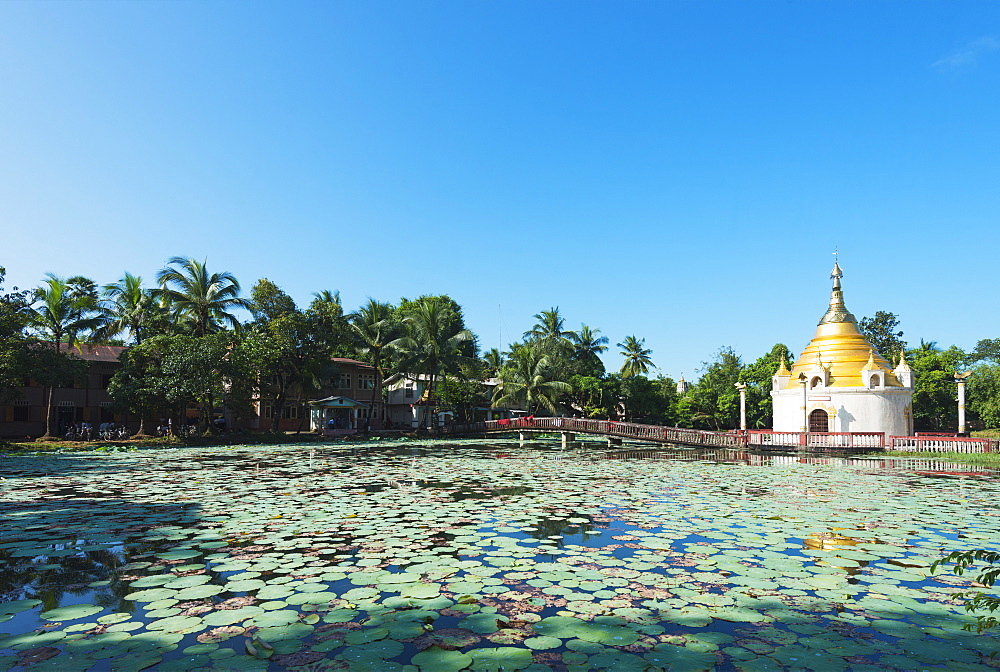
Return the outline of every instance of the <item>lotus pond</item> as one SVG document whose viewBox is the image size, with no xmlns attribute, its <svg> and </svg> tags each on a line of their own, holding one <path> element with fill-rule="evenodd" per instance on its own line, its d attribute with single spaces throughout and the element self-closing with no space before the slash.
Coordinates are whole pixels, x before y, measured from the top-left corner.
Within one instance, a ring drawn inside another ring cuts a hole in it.
<svg viewBox="0 0 1000 672">
<path fill-rule="evenodd" d="M 1000 473 L 923 461 L 825 458 L 684 450 L 611 450 L 595 443 L 564 450 L 546 443 L 466 441 L 431 444 L 144 450 L 119 454 L 72 453 L 0 457 L 0 670 L 431 670 L 766 670 L 1000 669 L 1000 638 L 961 629 L 974 620 L 954 597 L 971 579 L 927 570 L 946 550 L 1000 549 Z"/>
</svg>

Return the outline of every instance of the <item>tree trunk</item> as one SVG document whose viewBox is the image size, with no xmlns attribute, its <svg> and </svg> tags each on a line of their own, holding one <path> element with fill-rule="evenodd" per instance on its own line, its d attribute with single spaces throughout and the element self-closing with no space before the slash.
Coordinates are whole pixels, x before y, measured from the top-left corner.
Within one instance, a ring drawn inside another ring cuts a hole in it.
<svg viewBox="0 0 1000 672">
<path fill-rule="evenodd" d="M 45 432 L 41 438 L 46 439 L 51 438 L 51 427 L 53 411 L 53 406 L 54 386 L 47 386 L 47 393 L 46 415 L 45 428 Z"/>
</svg>

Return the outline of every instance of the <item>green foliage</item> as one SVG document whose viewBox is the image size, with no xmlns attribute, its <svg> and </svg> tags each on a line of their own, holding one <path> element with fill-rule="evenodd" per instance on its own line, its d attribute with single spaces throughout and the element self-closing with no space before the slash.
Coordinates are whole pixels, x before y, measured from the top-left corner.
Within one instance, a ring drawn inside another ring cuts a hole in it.
<svg viewBox="0 0 1000 672">
<path fill-rule="evenodd" d="M 428 390 L 431 398 L 435 398 L 437 381 L 443 376 L 460 374 L 460 364 L 467 363 L 475 353 L 474 335 L 464 328 L 464 319 L 452 307 L 452 301 L 446 297 L 423 297 L 415 302 L 406 302 L 406 309 L 399 308 L 404 316 L 403 325 L 407 334 L 391 343 L 392 350 L 396 354 L 399 370 L 414 373 L 429 374 Z M 473 355 L 469 356 L 470 344 Z"/>
<path fill-rule="evenodd" d="M 967 408 L 971 419 L 981 426 L 993 428 L 1000 427 L 1000 365 L 983 363 L 972 368 L 972 374 L 967 380 Z"/>
<path fill-rule="evenodd" d="M 616 417 L 621 397 L 621 379 L 618 375 L 605 378 L 594 376 L 578 375 L 572 377 L 570 381 L 571 389 L 568 399 L 571 406 L 578 412 L 582 413 L 584 417 L 598 419 L 609 419 Z"/>
<path fill-rule="evenodd" d="M 199 262 L 193 258 L 173 257 L 166 261 L 168 265 L 157 273 L 156 280 L 161 286 L 155 295 L 171 307 L 176 322 L 185 326 L 190 333 L 200 336 L 221 331 L 226 326 L 233 329 L 239 328 L 239 322 L 231 310 L 239 308 L 248 308 L 248 302 L 240 297 L 241 286 L 231 272 L 209 273 L 206 261 Z"/>
<path fill-rule="evenodd" d="M 298 311 L 294 300 L 269 279 L 263 277 L 253 286 L 247 306 L 256 321 L 261 322 L 268 322 Z"/>
<path fill-rule="evenodd" d="M 747 427 L 751 429 L 770 428 L 773 424 L 773 401 L 770 394 L 772 387 L 772 379 L 779 368 L 783 357 L 786 362 L 792 361 L 793 357 L 786 345 L 778 343 L 770 351 L 752 363 L 744 367 L 740 375 L 740 381 L 747 384 L 746 397 Z"/>
<path fill-rule="evenodd" d="M 620 390 L 626 412 L 626 420 L 647 424 L 673 426 L 676 421 L 676 405 L 677 401 L 676 382 L 668 377 L 659 377 L 651 380 L 643 376 L 632 376 L 620 379 Z"/>
<path fill-rule="evenodd" d="M 456 412 L 457 422 L 472 422 L 474 408 L 490 406 L 489 390 L 482 380 L 487 377 L 486 366 L 484 362 L 476 360 L 468 360 L 459 365 L 458 373 L 454 376 L 445 376 L 438 385 L 438 397 L 442 406 Z"/>
<path fill-rule="evenodd" d="M 169 317 L 165 306 L 156 299 L 152 290 L 142 287 L 142 278 L 126 272 L 120 281 L 105 286 L 98 307 L 101 318 L 101 324 L 95 332 L 95 341 L 104 342 L 126 333 L 134 342 L 139 343 L 145 338 L 170 331 Z"/>
<path fill-rule="evenodd" d="M 700 379 L 678 403 L 681 410 L 681 417 L 687 417 L 694 427 L 718 430 L 735 428 L 739 426 L 739 395 L 735 386 L 740 380 L 743 373 L 743 365 L 740 357 L 731 347 L 724 347 L 719 350 L 714 361 L 703 363 L 703 373 Z"/>
<path fill-rule="evenodd" d="M 514 347 L 507 365 L 500 371 L 500 382 L 494 390 L 493 407 L 520 407 L 530 411 L 536 411 L 543 408 L 554 414 L 559 412 L 558 402 L 561 396 L 571 392 L 572 388 L 569 383 L 551 378 L 548 358 L 540 349 L 530 345 L 520 345 Z"/>
<path fill-rule="evenodd" d="M 622 348 L 621 354 L 625 360 L 621 369 L 621 374 L 623 378 L 639 375 L 645 375 L 653 364 L 650 356 L 653 350 L 644 348 L 645 339 L 638 339 L 633 335 L 627 337 L 623 342 L 617 344 L 617 347 Z"/>
<path fill-rule="evenodd" d="M 953 375 L 962 365 L 966 358 L 965 352 L 954 346 L 946 350 L 939 350 L 934 343 L 922 341 L 919 348 L 907 351 L 907 359 L 914 372 L 915 380 L 915 389 L 913 399 L 913 409 L 914 427 L 916 431 L 954 431 L 957 427 L 956 386 Z"/>
<path fill-rule="evenodd" d="M 940 566 L 954 564 L 953 573 L 960 576 L 977 562 L 981 561 L 988 563 L 988 567 L 981 570 L 975 581 L 985 587 L 992 587 L 1000 576 L 1000 552 L 979 549 L 963 552 L 955 551 L 936 561 L 931 566 L 932 574 Z M 977 623 L 963 625 L 964 630 L 975 630 L 980 633 L 998 626 L 1000 622 L 994 614 L 1000 607 L 1000 598 L 988 595 L 980 591 L 968 591 L 952 595 L 958 599 L 965 599 L 965 608 L 967 612 L 990 612 L 986 614 L 976 614 Z"/>
<path fill-rule="evenodd" d="M 30 292 L 14 288 L 8 293 L 3 293 L 3 284 L 6 271 L 0 266 L 0 403 L 16 397 L 16 388 L 20 386 L 27 373 L 28 340 L 25 331 L 30 319 L 29 302 Z"/>
<path fill-rule="evenodd" d="M 863 317 L 859 324 L 860 331 L 876 350 L 880 354 L 893 364 L 897 362 L 901 353 L 906 349 L 906 343 L 902 338 L 903 332 L 897 329 L 900 322 L 894 313 L 883 311 L 877 311 L 873 317 Z"/>
</svg>

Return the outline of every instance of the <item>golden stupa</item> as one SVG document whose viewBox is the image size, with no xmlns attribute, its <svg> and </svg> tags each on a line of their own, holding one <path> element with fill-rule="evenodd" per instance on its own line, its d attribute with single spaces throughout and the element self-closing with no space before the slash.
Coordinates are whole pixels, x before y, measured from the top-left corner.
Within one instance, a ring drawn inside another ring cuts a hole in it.
<svg viewBox="0 0 1000 672">
<path fill-rule="evenodd" d="M 809 375 L 819 369 L 828 371 L 828 387 L 864 387 L 863 371 L 882 370 L 885 387 L 903 387 L 893 372 L 892 367 L 874 348 L 860 332 L 855 318 L 847 309 L 844 303 L 841 284 L 842 270 L 836 262 L 831 273 L 833 284 L 828 310 L 819 322 L 815 335 L 791 369 L 790 377 L 785 389 L 799 388 L 799 374 Z"/>
</svg>

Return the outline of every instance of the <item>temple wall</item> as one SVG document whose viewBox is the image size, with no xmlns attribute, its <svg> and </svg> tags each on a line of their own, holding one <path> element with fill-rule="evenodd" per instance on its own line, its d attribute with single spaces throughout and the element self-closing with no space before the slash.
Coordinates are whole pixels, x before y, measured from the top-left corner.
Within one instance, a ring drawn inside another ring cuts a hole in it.
<svg viewBox="0 0 1000 672">
<path fill-rule="evenodd" d="M 774 413 L 773 430 L 778 431 L 803 431 L 804 416 L 816 409 L 824 409 L 829 417 L 829 432 L 884 432 L 888 435 L 903 436 L 912 435 L 912 390 L 904 388 L 893 388 L 875 391 L 864 388 L 826 388 L 821 390 L 817 389 L 809 391 L 806 413 L 804 414 L 802 406 L 803 395 L 801 389 L 793 389 L 773 391 Z"/>
</svg>

